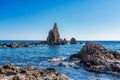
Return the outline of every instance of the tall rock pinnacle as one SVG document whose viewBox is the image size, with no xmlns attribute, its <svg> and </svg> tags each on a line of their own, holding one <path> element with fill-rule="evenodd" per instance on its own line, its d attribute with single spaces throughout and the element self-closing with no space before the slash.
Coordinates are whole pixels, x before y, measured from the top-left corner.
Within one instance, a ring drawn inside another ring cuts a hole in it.
<svg viewBox="0 0 120 80">
<path fill-rule="evenodd" d="M 58 29 L 57 23 L 54 23 L 54 25 L 53 29 L 50 30 L 47 38 L 47 43 L 50 45 L 55 45 L 66 44 L 67 42 L 66 41 L 61 39 L 59 34 Z"/>
</svg>

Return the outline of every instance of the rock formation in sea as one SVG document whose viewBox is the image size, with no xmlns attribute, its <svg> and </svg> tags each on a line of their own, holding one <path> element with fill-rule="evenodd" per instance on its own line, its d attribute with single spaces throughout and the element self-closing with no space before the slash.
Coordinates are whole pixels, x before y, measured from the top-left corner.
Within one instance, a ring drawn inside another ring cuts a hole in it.
<svg viewBox="0 0 120 80">
<path fill-rule="evenodd" d="M 71 55 L 70 58 L 71 60 L 75 58 L 78 58 L 80 60 L 79 64 L 80 64 L 86 69 L 89 71 L 98 72 L 111 74 L 115 75 L 119 75 L 120 77 L 120 53 L 116 52 L 117 51 L 112 51 L 108 50 L 101 45 L 99 44 L 97 44 L 93 42 L 86 42 L 82 49 L 76 54 Z"/>
<path fill-rule="evenodd" d="M 17 48 L 24 47 L 35 46 L 46 45 L 48 43 L 45 41 L 42 41 L 38 42 L 21 42 L 17 43 L 17 42 L 8 43 L 0 44 L 0 48 L 9 48 L 7 47 L 12 48 Z"/>
<path fill-rule="evenodd" d="M 62 73 L 55 70 L 54 68 L 40 69 L 33 68 L 29 66 L 30 67 L 21 68 L 17 68 L 13 65 L 12 64 L 8 64 L 8 65 L 1 66 L 0 69 L 0 80 L 71 80 L 71 79 L 67 77 L 67 76 Z"/>
<path fill-rule="evenodd" d="M 63 59 L 51 59 L 48 61 L 56 65 L 67 67 L 67 66 L 71 67 L 76 68 L 84 67 L 86 70 L 94 72 L 103 73 L 111 74 L 115 75 L 120 76 L 120 53 L 116 52 L 117 51 L 112 51 L 108 50 L 101 45 L 93 42 L 86 42 L 82 49 L 76 54 L 73 54 L 69 57 L 71 58 Z"/>
<path fill-rule="evenodd" d="M 72 37 L 70 41 L 70 44 L 77 44 L 77 43 L 76 39 Z"/>
<path fill-rule="evenodd" d="M 62 40 L 60 37 L 60 35 L 58 31 L 58 28 L 57 23 L 55 23 L 53 29 L 50 30 L 48 34 L 47 41 L 48 44 L 51 45 L 59 45 L 64 44 L 62 45 L 66 44 L 67 44 L 67 43 L 66 39 Z"/>
</svg>

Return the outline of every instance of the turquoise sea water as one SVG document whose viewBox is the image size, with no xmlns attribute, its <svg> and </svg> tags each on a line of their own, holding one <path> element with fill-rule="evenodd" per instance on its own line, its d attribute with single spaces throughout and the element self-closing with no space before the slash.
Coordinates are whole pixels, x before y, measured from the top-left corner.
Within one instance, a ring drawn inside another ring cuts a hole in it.
<svg viewBox="0 0 120 80">
<path fill-rule="evenodd" d="M 30 66 L 31 66 L 44 69 L 45 68 L 52 67 L 56 69 L 61 72 L 65 73 L 66 75 L 74 80 L 94 80 L 98 79 L 103 80 L 120 80 L 120 77 L 104 74 L 89 72 L 85 70 L 84 69 L 84 68 L 75 69 L 75 68 L 68 67 L 64 67 L 58 66 L 48 62 L 48 59 L 57 58 L 67 58 L 72 54 L 76 53 L 80 50 L 85 42 L 86 41 L 81 41 L 83 44 L 75 44 L 61 45 L 51 46 L 47 45 L 39 46 L 26 47 L 18 48 L 0 48 L 0 65 L 8 64 L 11 63 L 17 66 L 17 67 Z M 108 49 L 110 50 L 114 50 L 120 52 L 120 41 L 93 41 L 102 45 Z M 0 44 L 4 43 L 19 42 L 32 42 L 30 41 L 12 41 L 8 40 L 6 41 L 2 40 L 1 39 Z M 34 42 L 36 42 L 35 40 Z"/>
</svg>

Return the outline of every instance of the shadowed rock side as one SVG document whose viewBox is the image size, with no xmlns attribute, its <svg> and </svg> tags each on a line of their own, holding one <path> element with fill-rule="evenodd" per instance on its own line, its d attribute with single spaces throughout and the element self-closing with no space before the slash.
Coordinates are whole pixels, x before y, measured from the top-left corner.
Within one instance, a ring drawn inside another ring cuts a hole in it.
<svg viewBox="0 0 120 80">
<path fill-rule="evenodd" d="M 67 43 L 66 39 L 62 40 L 60 37 L 58 30 L 57 22 L 56 24 L 55 22 L 53 29 L 50 30 L 47 38 L 47 43 L 50 45 L 56 45 L 67 44 Z"/>
<path fill-rule="evenodd" d="M 58 72 L 53 68 L 41 69 L 36 69 L 31 67 L 19 68 L 19 69 L 14 66 L 15 65 L 10 64 L 9 65 L 5 65 L 0 67 L 0 80 L 71 80 L 71 79 L 67 77 L 67 76 L 62 73 Z"/>
<path fill-rule="evenodd" d="M 87 71 L 99 72 L 103 73 L 107 73 L 115 75 L 119 75 L 120 77 L 120 53 L 119 53 L 115 51 L 110 51 L 105 48 L 101 45 L 91 42 L 86 42 L 82 49 L 76 54 L 71 55 L 70 58 L 72 61 L 74 58 L 78 58 L 80 60 L 79 64 L 80 62 L 81 66 L 85 67 L 85 69 L 89 70 Z"/>
<path fill-rule="evenodd" d="M 70 43 L 71 44 L 77 44 L 77 42 L 75 38 L 71 38 Z"/>
</svg>

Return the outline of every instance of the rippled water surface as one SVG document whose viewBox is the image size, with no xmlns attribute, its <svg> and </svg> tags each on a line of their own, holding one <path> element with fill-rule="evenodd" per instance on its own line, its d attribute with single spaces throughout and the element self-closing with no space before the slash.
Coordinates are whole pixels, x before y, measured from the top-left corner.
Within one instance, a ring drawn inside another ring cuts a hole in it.
<svg viewBox="0 0 120 80">
<path fill-rule="evenodd" d="M 54 65 L 48 62 L 48 59 L 57 58 L 67 58 L 72 54 L 76 53 L 82 48 L 83 44 L 73 44 L 75 45 L 67 44 L 69 45 L 65 45 L 49 46 L 48 45 L 40 46 L 25 47 L 19 48 L 0 48 L 0 65 L 2 65 L 12 63 L 19 67 L 26 66 L 30 65 L 31 66 L 39 68 L 46 68 L 51 67 L 55 68 L 59 71 L 64 73 L 71 78 L 75 80 L 94 80 L 98 79 L 103 80 L 120 80 L 119 77 L 105 74 L 101 74 L 89 72 L 85 70 L 83 69 L 85 68 L 76 69 L 68 67 L 63 67 Z M 120 42 L 118 41 L 94 41 L 102 45 L 108 49 L 110 50 L 114 50 L 120 52 Z M 22 42 L 20 41 L 0 41 L 1 45 L 3 43 L 18 42 Z M 80 41 L 83 43 L 85 43 L 85 41 Z M 27 42 L 29 42 L 28 40 Z"/>
</svg>

